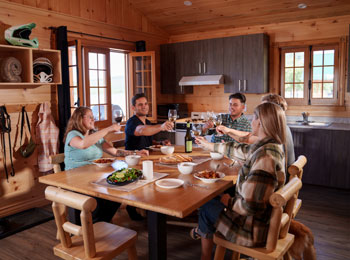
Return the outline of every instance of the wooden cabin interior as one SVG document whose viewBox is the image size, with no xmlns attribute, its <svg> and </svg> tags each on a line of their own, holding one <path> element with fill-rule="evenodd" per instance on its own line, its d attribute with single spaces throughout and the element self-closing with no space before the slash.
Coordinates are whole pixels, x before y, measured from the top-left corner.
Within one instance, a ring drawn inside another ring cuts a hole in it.
<svg viewBox="0 0 350 260">
<path fill-rule="evenodd" d="M 185 104 L 187 118 L 194 112 L 214 111 L 218 113 L 228 112 L 228 96 L 235 92 L 244 92 L 247 98 L 245 115 L 252 116 L 255 107 L 265 93 L 276 93 L 286 98 L 288 105 L 286 113 L 293 137 L 296 156 L 307 155 L 308 161 L 304 170 L 303 187 L 299 194 L 304 202 L 296 219 L 310 227 L 314 234 L 317 259 L 348 259 L 349 245 L 350 137 L 350 95 L 349 68 L 350 0 L 324 0 L 284 1 L 194 0 L 190 1 L 156 0 L 0 0 L 0 60 L 9 56 L 15 56 L 22 64 L 22 82 L 0 82 L 0 105 L 5 106 L 11 118 L 11 130 L 9 134 L 3 132 L 0 172 L 0 225 L 6 225 L 6 219 L 32 209 L 43 208 L 50 211 L 49 203 L 44 197 L 45 184 L 39 183 L 39 178 L 53 172 L 39 170 L 38 160 L 40 149 L 36 148 L 31 156 L 24 158 L 20 153 L 20 135 L 22 106 L 28 112 L 34 140 L 39 145 L 38 130 L 39 108 L 42 103 L 48 103 L 54 120 L 60 131 L 61 140 L 69 115 L 78 104 L 97 108 L 97 127 L 103 128 L 113 123 L 114 106 L 121 106 L 126 120 L 132 115 L 130 100 L 135 93 L 146 92 L 151 106 L 150 118 L 153 123 L 160 122 L 160 105 Z M 13 235 L 0 239 L 0 259 L 58 259 L 52 252 L 52 248 L 57 242 L 55 225 L 52 217 L 49 221 Z M 168 231 L 168 259 L 199 259 L 200 243 L 189 239 L 189 228 L 169 226 Z M 11 26 L 35 23 L 30 39 L 38 38 L 40 48 L 19 47 L 11 45 L 4 39 L 3 32 Z M 225 83 L 178 86 L 182 76 L 194 76 L 186 72 L 191 64 L 195 67 L 196 76 L 207 70 L 224 75 Z M 49 84 L 33 83 L 32 61 L 41 56 L 49 58 L 53 64 L 53 80 Z M 147 246 L 147 222 L 136 223 L 125 220 L 125 211 L 120 211 L 114 219 L 139 232 L 139 240 L 136 245 L 140 259 L 148 259 Z M 247 64 L 247 70 L 253 67 L 253 76 L 247 81 L 244 76 L 235 83 L 226 79 L 234 78 L 237 68 L 244 67 L 246 61 L 257 65 Z M 312 67 L 307 64 L 317 53 L 325 56 L 331 52 L 333 63 Z M 120 77 L 120 65 L 112 66 L 110 61 L 118 56 L 123 65 L 122 88 L 113 87 L 113 77 Z M 288 54 L 296 55 L 304 52 L 303 66 L 294 65 L 288 68 L 286 58 Z M 107 135 L 106 139 L 113 144 L 123 144 L 124 133 Z M 298 82 L 295 74 L 291 82 L 286 79 L 288 69 L 302 70 L 302 81 Z M 305 126 L 295 122 L 302 120 L 302 112 L 307 112 L 311 121 L 319 124 Z M 92 59 L 103 56 L 106 61 L 102 67 L 93 68 Z M 92 80 L 94 73 L 98 74 L 103 87 L 94 87 Z M 152 62 L 141 70 L 135 65 L 140 59 Z M 321 82 L 316 80 L 317 69 L 321 70 Z M 13 161 L 14 176 L 10 175 L 11 170 L 10 157 Z M 241 42 L 239 46 L 228 46 L 237 40 Z M 251 87 L 250 82 L 257 83 L 258 88 Z M 119 259 L 128 259 L 124 252 Z M 254 43 L 257 38 L 261 39 L 259 45 Z M 63 152 L 63 144 L 56 152 Z M 56 51 L 66 47 L 66 52 Z M 11 148 L 6 139 L 11 138 Z"/>
</svg>

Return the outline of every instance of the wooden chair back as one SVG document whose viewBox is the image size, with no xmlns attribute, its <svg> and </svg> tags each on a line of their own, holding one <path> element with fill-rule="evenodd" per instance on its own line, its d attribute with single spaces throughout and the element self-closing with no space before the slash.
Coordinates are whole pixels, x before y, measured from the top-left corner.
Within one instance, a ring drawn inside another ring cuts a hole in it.
<svg viewBox="0 0 350 260">
<path fill-rule="evenodd" d="M 226 240 L 219 234 L 214 234 L 214 241 L 217 245 L 215 256 L 215 260 L 224 258 L 226 247 L 234 252 L 233 259 L 239 259 L 239 254 L 242 253 L 251 257 L 261 259 L 279 259 L 286 253 L 293 242 L 293 235 L 287 233 L 291 222 L 294 205 L 297 198 L 297 194 L 302 186 L 302 181 L 298 178 L 292 178 L 287 184 L 272 194 L 269 199 L 269 202 L 273 208 L 272 211 L 268 233 L 266 247 L 264 248 L 249 248 L 235 244 Z"/>
<path fill-rule="evenodd" d="M 298 158 L 293 164 L 289 166 L 288 171 L 288 172 L 290 175 L 290 180 L 296 177 L 302 180 L 303 172 L 303 168 L 307 162 L 307 158 L 303 155 L 302 155 L 298 157 Z M 297 200 L 294 207 L 293 212 L 292 218 L 296 218 L 295 217 L 300 209 L 302 204 L 302 200 L 301 199 L 297 199 Z M 297 198 L 299 194 L 298 192 L 297 196 Z"/>
<path fill-rule="evenodd" d="M 98 222 L 93 225 L 92 218 L 92 211 L 96 208 L 97 204 L 95 198 L 58 188 L 50 186 L 45 189 L 45 197 L 53 202 L 52 205 L 59 236 L 61 243 L 54 247 L 54 254 L 64 259 L 112 259 L 127 249 L 129 260 L 137 259 L 136 245 L 137 235 L 135 231 L 106 222 Z M 66 208 L 67 206 L 81 211 L 80 220 L 81 218 L 81 226 L 72 223 L 67 220 Z M 72 238 L 70 234 L 74 235 Z"/>
<path fill-rule="evenodd" d="M 97 204 L 96 199 L 84 195 L 49 186 L 45 191 L 45 195 L 46 199 L 53 201 L 52 207 L 59 236 L 61 242 L 64 247 L 68 248 L 72 246 L 72 240 L 69 234 L 73 234 L 79 236 L 83 236 L 85 253 L 86 256 L 91 257 L 95 256 L 96 252 L 93 228 L 91 212 L 96 208 Z M 66 210 L 66 206 L 76 209 L 81 210 L 81 226 L 72 223 L 67 221 Z"/>
<path fill-rule="evenodd" d="M 60 154 L 52 155 L 50 157 L 50 162 L 53 166 L 53 170 L 55 174 L 56 173 L 61 172 L 61 168 L 60 164 L 64 162 L 65 155 L 63 154 L 65 153 L 58 153 Z"/>
</svg>

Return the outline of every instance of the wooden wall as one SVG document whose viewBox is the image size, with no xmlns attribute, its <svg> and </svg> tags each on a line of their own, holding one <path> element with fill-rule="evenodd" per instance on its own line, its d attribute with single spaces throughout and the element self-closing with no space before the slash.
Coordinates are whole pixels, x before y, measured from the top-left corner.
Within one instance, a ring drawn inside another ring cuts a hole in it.
<svg viewBox="0 0 350 260">
<path fill-rule="evenodd" d="M 14 1 L 0 1 L 0 25 L 19 25 L 34 22 L 38 25 L 32 32 L 30 38 L 38 37 L 39 41 L 39 48 L 50 48 L 50 37 L 51 31 L 49 27 L 67 26 L 68 30 L 82 32 L 131 41 L 145 40 L 147 50 L 156 50 L 159 54 L 159 45 L 168 41 L 168 36 L 161 30 L 149 23 L 143 15 L 133 10 L 126 0 L 107 0 L 103 1 L 79 0 L 18 0 Z M 46 203 L 43 197 L 43 185 L 38 184 L 39 175 L 36 164 L 36 154 L 27 159 L 14 159 L 15 167 L 17 171 L 15 177 L 9 177 L 9 182 L 7 182 L 2 164 L 3 160 L 0 155 L 0 217 L 5 216 Z M 53 111 L 57 110 L 56 86 L 42 86 L 37 88 L 19 89 L 0 88 L 0 104 L 11 108 L 12 130 L 11 137 L 12 143 L 16 138 L 16 129 L 18 129 L 18 120 L 20 104 L 27 105 L 31 113 L 35 110 L 39 104 L 45 101 L 51 102 Z M 93 40 L 101 45 L 104 41 L 94 38 Z M 109 41 L 105 46 L 113 45 L 115 41 Z M 36 119 L 29 113 L 31 120 Z M 77 35 L 69 35 L 70 38 Z"/>
<path fill-rule="evenodd" d="M 298 115 L 305 110 L 310 111 L 310 116 L 350 117 L 350 93 L 345 93 L 346 85 L 346 77 L 347 51 L 347 38 L 349 31 L 350 15 L 346 16 L 283 23 L 246 27 L 227 29 L 215 31 L 170 36 L 170 42 L 179 42 L 240 35 L 259 33 L 267 33 L 270 37 L 270 66 L 269 70 L 270 84 L 270 92 L 279 93 L 280 86 L 279 75 L 279 57 L 278 46 L 282 44 L 293 42 L 300 44 L 304 44 L 311 41 L 318 41 L 326 39 L 336 39 L 341 41 L 342 48 L 344 48 L 341 69 L 341 92 L 340 94 L 345 105 L 337 107 L 331 107 L 323 106 L 310 108 L 306 106 L 300 107 L 290 107 L 286 114 L 291 115 Z M 190 111 L 200 111 L 213 110 L 223 112 L 228 111 L 228 98 L 229 94 L 224 93 L 224 88 L 222 84 L 217 86 L 202 86 L 194 87 L 194 93 L 185 95 L 161 95 L 159 91 L 157 101 L 166 103 L 179 102 L 188 102 Z M 261 95 L 247 94 L 247 101 L 248 108 L 247 113 L 252 113 L 253 109 L 260 101 Z"/>
</svg>

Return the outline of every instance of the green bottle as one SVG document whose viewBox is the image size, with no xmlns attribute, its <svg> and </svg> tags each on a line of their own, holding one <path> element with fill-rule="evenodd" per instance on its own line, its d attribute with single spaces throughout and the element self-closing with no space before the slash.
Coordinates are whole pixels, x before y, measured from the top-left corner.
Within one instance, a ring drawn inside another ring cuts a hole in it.
<svg viewBox="0 0 350 260">
<path fill-rule="evenodd" d="M 187 126 L 185 138 L 185 152 L 187 153 L 191 153 L 192 151 L 192 142 L 191 127 L 190 122 L 187 122 Z"/>
</svg>

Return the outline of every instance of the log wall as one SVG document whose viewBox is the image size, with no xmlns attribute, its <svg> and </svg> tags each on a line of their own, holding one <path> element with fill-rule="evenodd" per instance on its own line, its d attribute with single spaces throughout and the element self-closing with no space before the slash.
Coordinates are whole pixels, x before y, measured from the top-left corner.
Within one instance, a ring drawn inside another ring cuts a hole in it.
<svg viewBox="0 0 350 260">
<path fill-rule="evenodd" d="M 0 26 L 5 27 L 35 22 L 37 26 L 33 30 L 30 38 L 38 37 L 39 47 L 49 49 L 51 45 L 51 31 L 49 27 L 67 26 L 67 30 L 82 32 L 131 41 L 145 40 L 147 49 L 159 52 L 159 44 L 167 42 L 168 36 L 161 30 L 149 23 L 143 15 L 133 9 L 126 0 L 119 1 L 115 0 L 101 1 L 79 0 L 52 0 L 28 1 L 0 1 Z M 3 156 L 0 156 L 0 217 L 6 216 L 27 209 L 45 204 L 43 193 L 44 186 L 38 183 L 39 172 L 37 166 L 37 158 L 36 153 L 26 160 L 16 155 L 14 161 L 16 172 L 15 177 L 10 177 L 7 183 L 3 166 Z M 15 151 L 19 146 L 19 137 L 15 135 L 19 125 L 18 119 L 21 105 L 27 105 L 30 118 L 32 122 L 36 119 L 32 115 L 33 111 L 37 110 L 39 104 L 46 101 L 50 102 L 54 114 L 57 114 L 57 105 L 56 86 L 42 86 L 35 88 L 17 88 L 13 89 L 5 88 L 0 88 L 0 104 L 9 108 L 12 122 L 12 128 L 11 139 L 13 144 L 17 140 Z M 118 41 L 107 41 L 106 46 L 123 43 Z M 93 38 L 91 40 L 102 45 L 104 40 Z M 69 37 L 77 37 L 77 35 L 69 35 Z M 7 164 L 9 169 L 9 159 Z"/>
</svg>

